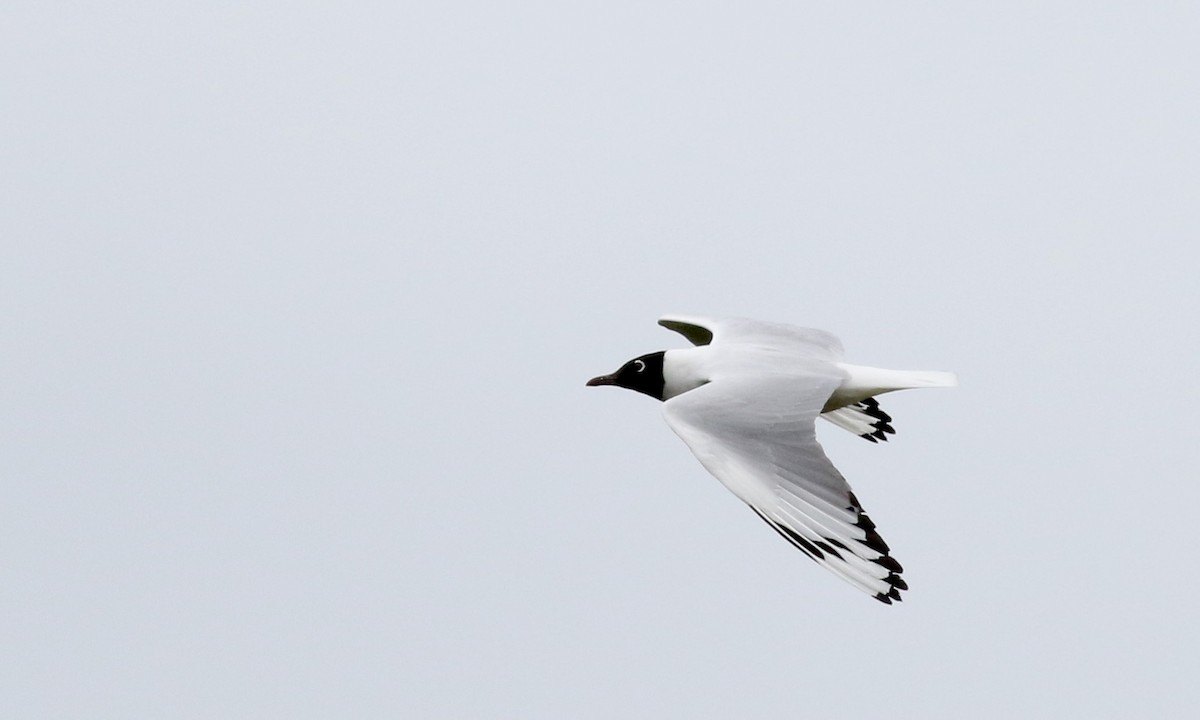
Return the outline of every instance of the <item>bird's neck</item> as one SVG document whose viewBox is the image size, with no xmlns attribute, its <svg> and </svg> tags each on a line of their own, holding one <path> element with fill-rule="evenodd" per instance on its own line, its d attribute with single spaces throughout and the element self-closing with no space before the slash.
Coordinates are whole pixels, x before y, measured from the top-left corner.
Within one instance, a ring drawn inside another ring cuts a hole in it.
<svg viewBox="0 0 1200 720">
<path fill-rule="evenodd" d="M 710 381 L 708 364 L 705 360 L 711 349 L 705 346 L 670 350 L 665 353 L 663 367 L 664 385 L 663 400 L 667 400 L 698 387 Z"/>
</svg>

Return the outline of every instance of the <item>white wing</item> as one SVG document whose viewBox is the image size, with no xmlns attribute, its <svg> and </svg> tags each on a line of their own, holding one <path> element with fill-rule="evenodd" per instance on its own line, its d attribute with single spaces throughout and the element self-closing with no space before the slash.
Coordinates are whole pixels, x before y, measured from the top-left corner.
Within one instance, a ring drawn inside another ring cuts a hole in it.
<svg viewBox="0 0 1200 720">
<path fill-rule="evenodd" d="M 659 318 L 659 324 L 681 334 L 696 346 L 734 343 L 763 345 L 787 351 L 791 355 L 838 362 L 843 358 L 844 350 L 837 337 L 823 330 L 738 318 L 709 318 L 697 316 L 669 315 Z"/>
<path fill-rule="evenodd" d="M 811 363 L 811 372 L 769 375 L 765 377 L 719 376 L 703 386 L 668 400 L 662 408 L 667 422 L 712 474 L 801 551 L 851 584 L 890 605 L 908 587 L 900 575 L 902 568 L 889 554 L 889 550 L 843 477 L 828 459 L 815 436 L 815 418 L 841 379 L 834 369 Z"/>
</svg>

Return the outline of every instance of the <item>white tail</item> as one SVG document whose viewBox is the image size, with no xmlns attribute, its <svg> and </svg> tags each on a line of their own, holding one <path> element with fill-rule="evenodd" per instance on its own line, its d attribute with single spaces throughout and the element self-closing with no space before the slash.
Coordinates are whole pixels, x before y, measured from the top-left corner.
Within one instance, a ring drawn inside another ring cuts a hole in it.
<svg viewBox="0 0 1200 720">
<path fill-rule="evenodd" d="M 952 387 L 958 385 L 957 378 L 953 373 L 933 371 L 917 371 L 891 370 L 841 363 L 837 365 L 847 373 L 847 377 L 825 405 L 824 412 L 855 403 L 876 395 L 897 390 L 930 387 Z"/>
</svg>

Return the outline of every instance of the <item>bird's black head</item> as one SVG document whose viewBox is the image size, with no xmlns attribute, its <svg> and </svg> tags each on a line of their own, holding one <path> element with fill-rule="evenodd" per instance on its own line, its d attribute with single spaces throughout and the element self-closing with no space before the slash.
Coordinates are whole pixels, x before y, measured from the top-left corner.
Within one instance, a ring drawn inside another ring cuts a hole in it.
<svg viewBox="0 0 1200 720">
<path fill-rule="evenodd" d="M 663 399 L 665 383 L 663 373 L 665 350 L 638 357 L 628 362 L 614 373 L 594 378 L 587 382 L 587 386 L 612 385 L 627 388 L 650 396 L 659 400 Z"/>
</svg>

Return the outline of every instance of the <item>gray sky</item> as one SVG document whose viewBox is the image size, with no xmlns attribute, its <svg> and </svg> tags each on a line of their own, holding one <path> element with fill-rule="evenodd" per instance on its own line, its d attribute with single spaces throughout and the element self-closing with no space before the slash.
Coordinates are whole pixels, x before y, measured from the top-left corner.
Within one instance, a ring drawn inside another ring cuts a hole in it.
<svg viewBox="0 0 1200 720">
<path fill-rule="evenodd" d="M 598 3 L 109 3 L 97 6 L 10 2 L 0 14 L 0 348 L 0 710 L 5 717 L 320 718 L 1161 717 L 1198 706 L 1193 517 L 1200 502 L 1195 447 L 1200 174 L 1200 12 L 1194 3 L 857 4 L 608 2 Z M 958 372 L 961 388 L 886 397 L 899 435 L 875 447 L 830 426 L 820 436 L 905 567 L 911 593 L 895 608 L 871 601 L 788 547 L 702 469 L 645 397 L 582 384 L 635 355 L 681 344 L 653 321 L 664 312 L 743 315 L 829 329 L 842 337 L 852 363 Z"/>
</svg>

